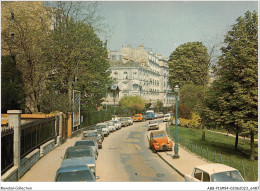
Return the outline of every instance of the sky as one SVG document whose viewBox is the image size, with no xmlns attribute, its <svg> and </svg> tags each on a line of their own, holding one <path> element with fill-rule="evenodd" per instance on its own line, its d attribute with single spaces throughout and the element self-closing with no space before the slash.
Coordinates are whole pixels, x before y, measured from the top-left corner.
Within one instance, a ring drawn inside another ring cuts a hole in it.
<svg viewBox="0 0 260 191">
<path fill-rule="evenodd" d="M 238 17 L 244 15 L 246 11 L 258 11 L 258 1 L 194 1 L 190 2 L 186 1 L 138 1 L 130 2 L 125 1 L 121 2 L 116 1 L 112 2 L 108 1 L 99 2 L 99 10 L 110 30 L 109 35 L 107 38 L 108 44 L 108 49 L 113 50 L 121 50 L 122 46 L 130 45 L 133 48 L 137 48 L 138 45 L 142 44 L 147 50 L 151 50 L 165 57 L 169 57 L 172 52 L 180 45 L 189 42 L 199 41 L 208 47 L 223 41 L 225 34 L 231 29 L 231 25 L 235 24 Z"/>
</svg>

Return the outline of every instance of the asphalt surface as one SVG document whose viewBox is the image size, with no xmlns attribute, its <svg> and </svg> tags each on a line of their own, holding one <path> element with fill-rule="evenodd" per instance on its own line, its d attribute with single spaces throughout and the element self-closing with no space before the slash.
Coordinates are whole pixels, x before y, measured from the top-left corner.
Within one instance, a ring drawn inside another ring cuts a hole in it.
<svg viewBox="0 0 260 191">
<path fill-rule="evenodd" d="M 120 182 L 118 181 L 127 182 L 159 182 L 163 181 L 170 182 L 179 182 L 184 181 L 183 177 L 181 176 L 164 162 L 158 155 L 150 150 L 148 145 L 147 134 L 148 133 L 147 128 L 148 122 L 140 122 L 128 127 L 124 127 L 120 130 L 110 134 L 103 142 L 103 148 L 99 152 L 99 156 L 96 162 L 97 164 L 97 176 L 101 177 L 96 181 L 113 182 L 113 181 Z"/>
</svg>

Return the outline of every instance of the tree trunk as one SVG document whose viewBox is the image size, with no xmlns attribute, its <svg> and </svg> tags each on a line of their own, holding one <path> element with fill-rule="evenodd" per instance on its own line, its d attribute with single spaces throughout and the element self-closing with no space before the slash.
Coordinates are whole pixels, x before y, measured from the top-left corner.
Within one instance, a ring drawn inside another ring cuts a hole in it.
<svg viewBox="0 0 260 191">
<path fill-rule="evenodd" d="M 236 132 L 235 145 L 235 150 L 237 150 L 238 142 L 238 132 Z"/>
<path fill-rule="evenodd" d="M 69 104 L 68 112 L 72 112 L 72 83 L 70 79 L 68 82 L 68 106 Z"/>
<path fill-rule="evenodd" d="M 250 134 L 250 140 L 251 138 L 250 144 L 251 148 L 250 155 L 250 160 L 254 160 L 255 158 L 254 154 L 255 152 L 254 138 L 254 134 L 252 131 Z"/>
<path fill-rule="evenodd" d="M 202 125 L 202 141 L 205 141 L 205 127 L 206 126 Z"/>
</svg>

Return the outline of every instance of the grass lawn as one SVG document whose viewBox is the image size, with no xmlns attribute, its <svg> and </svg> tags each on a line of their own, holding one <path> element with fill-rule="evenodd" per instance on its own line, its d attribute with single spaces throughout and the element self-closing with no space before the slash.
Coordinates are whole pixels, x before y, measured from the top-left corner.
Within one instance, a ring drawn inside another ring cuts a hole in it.
<svg viewBox="0 0 260 191">
<path fill-rule="evenodd" d="M 255 142 L 255 151 L 256 161 L 249 161 L 250 147 L 250 141 L 243 139 L 239 139 L 238 144 L 238 148 L 235 152 L 234 148 L 235 142 L 235 137 L 232 137 L 211 132 L 206 132 L 206 140 L 204 141 L 201 140 L 202 134 L 202 129 L 193 129 L 182 127 L 178 127 L 178 140 L 179 144 L 183 145 L 185 148 L 210 161 L 219 163 L 223 163 L 238 169 L 246 181 L 257 181 L 258 173 L 258 142 Z M 170 133 L 172 138 L 175 139 L 175 126 L 170 126 Z"/>
</svg>

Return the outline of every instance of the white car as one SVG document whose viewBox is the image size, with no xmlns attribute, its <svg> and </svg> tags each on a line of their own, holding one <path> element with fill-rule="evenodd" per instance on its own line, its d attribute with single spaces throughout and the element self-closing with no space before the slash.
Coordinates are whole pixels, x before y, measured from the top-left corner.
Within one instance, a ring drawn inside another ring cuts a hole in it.
<svg viewBox="0 0 260 191">
<path fill-rule="evenodd" d="M 236 169 L 226 165 L 217 163 L 212 163 L 214 164 L 207 164 L 194 167 L 194 169 L 191 175 L 184 175 L 184 178 L 186 182 L 243 182 L 244 180 L 239 171 Z"/>
<path fill-rule="evenodd" d="M 112 120 L 112 121 L 115 125 L 117 130 L 120 129 L 121 129 L 121 123 L 117 120 Z"/>
<path fill-rule="evenodd" d="M 133 121 L 131 117 L 127 117 L 127 119 L 129 123 L 129 125 L 133 125 Z"/>
<path fill-rule="evenodd" d="M 102 130 L 102 131 L 105 137 L 106 136 L 107 137 L 110 133 L 107 123 L 99 123 L 96 125 L 101 126 Z"/>
<path fill-rule="evenodd" d="M 108 125 L 109 131 L 112 132 L 116 131 L 116 127 L 115 124 L 111 121 L 107 123 Z"/>
<path fill-rule="evenodd" d="M 163 121 L 166 122 L 170 121 L 171 115 L 169 114 L 165 114 L 164 117 Z"/>
</svg>

